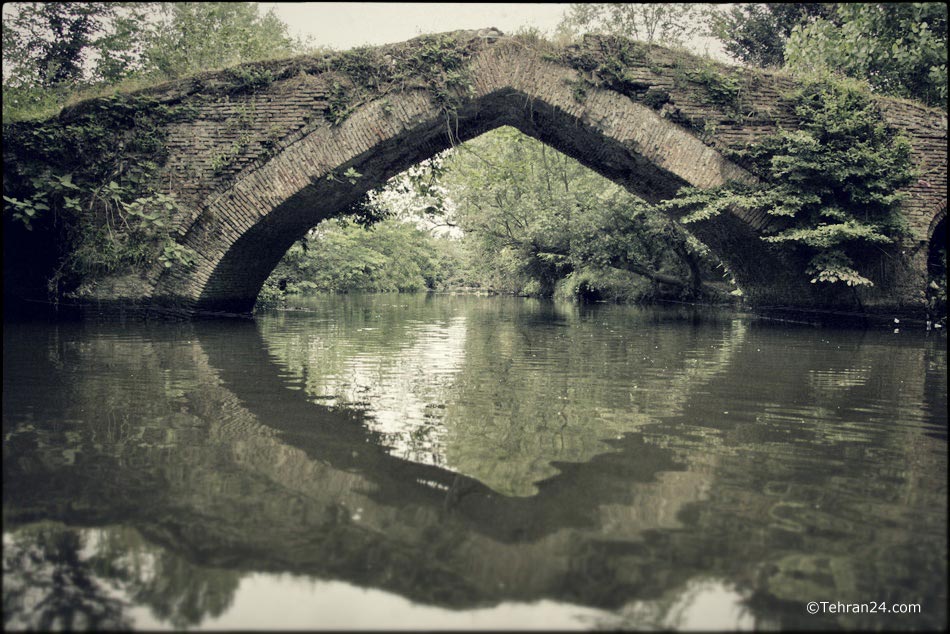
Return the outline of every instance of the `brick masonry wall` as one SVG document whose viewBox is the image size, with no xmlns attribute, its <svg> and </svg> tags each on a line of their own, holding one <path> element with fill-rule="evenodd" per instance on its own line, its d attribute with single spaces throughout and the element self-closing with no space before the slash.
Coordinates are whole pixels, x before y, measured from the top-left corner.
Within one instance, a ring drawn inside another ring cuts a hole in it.
<svg viewBox="0 0 950 634">
<path fill-rule="evenodd" d="M 784 75 L 723 66 L 659 47 L 636 45 L 636 54 L 625 70 L 623 90 L 609 89 L 590 71 L 577 70 L 563 60 L 572 56 L 597 55 L 602 43 L 593 38 L 578 48 L 562 50 L 486 30 L 454 33 L 470 54 L 466 67 L 472 90 L 461 98 L 457 115 L 447 117 L 421 82 L 408 81 L 398 89 L 366 97 L 336 126 L 325 115 L 334 89 L 351 87 L 349 77 L 331 70 L 326 57 L 305 57 L 244 66 L 257 73 L 268 72 L 270 81 L 248 83 L 241 69 L 209 73 L 142 91 L 164 104 L 188 104 L 190 114 L 168 125 L 168 157 L 159 176 L 160 188 L 176 197 L 184 210 L 177 227 L 179 241 L 199 254 L 194 268 L 154 269 L 143 274 L 147 285 L 102 284 L 104 299 L 152 302 L 156 304 L 241 312 L 250 310 L 261 284 L 288 247 L 319 221 L 339 213 L 366 192 L 409 166 L 461 141 L 501 125 L 513 125 L 568 154 L 650 201 L 667 198 L 685 184 L 709 188 L 730 180 L 755 181 L 752 175 L 723 157 L 721 151 L 742 146 L 781 127 L 792 128 L 797 124 L 784 99 L 796 86 Z M 899 246 L 903 253 L 882 262 L 875 289 L 862 292 L 864 306 L 919 305 L 927 246 L 935 217 L 946 210 L 946 114 L 905 101 L 881 99 L 887 120 L 910 137 L 920 174 L 903 207 L 913 233 L 912 243 Z M 835 306 L 853 302 L 853 295 L 818 294 L 757 236 L 770 220 L 765 213 L 716 219 L 690 228 L 728 263 L 755 303 L 800 306 Z M 702 70 L 732 79 L 739 88 L 738 99 L 724 105 L 696 78 Z M 379 49 L 385 57 L 420 45 L 419 39 Z M 350 166 L 363 175 L 353 185 L 342 175 Z"/>
</svg>

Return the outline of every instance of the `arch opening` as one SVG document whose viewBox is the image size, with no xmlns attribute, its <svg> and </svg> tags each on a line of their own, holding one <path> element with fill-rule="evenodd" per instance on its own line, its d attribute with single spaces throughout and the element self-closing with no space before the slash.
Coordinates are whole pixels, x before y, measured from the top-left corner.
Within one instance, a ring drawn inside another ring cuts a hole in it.
<svg viewBox="0 0 950 634">
<path fill-rule="evenodd" d="M 663 298 L 726 302 L 736 290 L 720 261 L 690 234 L 640 198 L 560 152 L 510 126 L 501 126 L 459 145 L 389 180 L 384 187 L 364 196 L 354 213 L 323 220 L 292 246 L 265 282 L 256 308 L 262 309 L 307 292 L 474 291 L 558 298 L 582 302 L 639 302 Z"/>
</svg>

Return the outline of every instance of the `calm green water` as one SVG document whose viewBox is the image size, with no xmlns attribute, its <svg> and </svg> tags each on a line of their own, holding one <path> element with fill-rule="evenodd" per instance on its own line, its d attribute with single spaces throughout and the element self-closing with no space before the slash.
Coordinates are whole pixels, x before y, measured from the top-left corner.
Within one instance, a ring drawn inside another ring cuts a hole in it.
<svg viewBox="0 0 950 634">
<path fill-rule="evenodd" d="M 946 627 L 947 561 L 947 347 L 944 333 L 818 329 L 690 310 L 562 306 L 522 299 L 380 295 L 308 300 L 304 310 L 266 314 L 252 321 L 185 323 L 95 322 L 5 323 L 3 337 L 3 621 L 9 628 L 673 628 L 811 628 L 914 629 Z M 918 614 L 807 614 L 809 601 L 920 604 Z"/>
</svg>

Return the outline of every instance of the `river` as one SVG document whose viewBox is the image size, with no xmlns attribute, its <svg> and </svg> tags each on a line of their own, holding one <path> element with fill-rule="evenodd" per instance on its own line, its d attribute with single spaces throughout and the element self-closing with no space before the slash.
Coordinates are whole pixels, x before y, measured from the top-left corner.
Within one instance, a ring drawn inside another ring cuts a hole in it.
<svg viewBox="0 0 950 634">
<path fill-rule="evenodd" d="M 947 627 L 947 341 L 943 331 L 818 328 L 686 307 L 579 306 L 516 298 L 385 294 L 306 298 L 297 310 L 268 312 L 250 320 L 167 322 L 112 319 L 5 321 L 3 336 L 3 620 L 6 629 L 281 629 L 493 629 L 926 629 Z M 806 610 L 808 602 L 827 602 L 815 615 Z"/>
</svg>

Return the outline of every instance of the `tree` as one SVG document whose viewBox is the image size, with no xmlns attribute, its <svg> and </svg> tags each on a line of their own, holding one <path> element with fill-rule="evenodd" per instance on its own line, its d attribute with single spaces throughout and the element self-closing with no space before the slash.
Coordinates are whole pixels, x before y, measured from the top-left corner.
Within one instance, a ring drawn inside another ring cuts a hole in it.
<svg viewBox="0 0 950 634">
<path fill-rule="evenodd" d="M 261 15 L 257 3 L 133 3 L 68 3 L 15 3 L 3 19 L 3 106 L 4 120 L 53 114 L 74 95 L 86 89 L 113 86 L 125 80 L 139 78 L 155 82 L 213 68 L 302 52 L 307 44 L 288 35 L 288 27 L 278 19 L 273 10 Z"/>
<path fill-rule="evenodd" d="M 796 26 L 791 32 L 786 49 L 786 65 L 794 71 L 830 71 L 867 81 L 874 90 L 884 94 L 921 100 L 928 105 L 947 108 L 947 5 L 943 3 L 903 3 L 835 4 L 834 15 Z"/>
<path fill-rule="evenodd" d="M 15 3 L 15 11 L 3 18 L 4 85 L 36 85 L 48 88 L 65 84 L 79 84 L 100 78 L 109 81 L 119 80 L 135 66 L 143 32 L 142 21 L 150 3 L 67 2 Z"/>
<path fill-rule="evenodd" d="M 643 201 L 576 162 L 511 128 L 500 128 L 462 145 L 445 157 L 445 174 L 442 183 L 455 206 L 455 221 L 465 233 L 465 238 L 476 255 L 474 276 L 501 290 L 547 296 L 554 293 L 559 283 L 577 271 L 583 271 L 589 290 L 618 297 L 604 278 L 608 271 L 623 272 L 629 282 L 635 275 L 649 280 L 655 293 L 659 283 L 688 294 L 700 292 L 703 248 L 682 230 Z"/>
<path fill-rule="evenodd" d="M 266 282 L 265 299 L 271 300 L 278 295 L 272 289 L 288 294 L 312 291 L 321 292 L 410 292 L 437 289 L 456 267 L 442 242 L 410 223 L 390 216 L 367 226 L 359 224 L 353 216 L 343 216 L 338 219 L 324 221 L 291 247 Z"/>
<path fill-rule="evenodd" d="M 667 46 L 681 46 L 691 37 L 701 32 L 701 5 L 685 3 L 571 3 L 557 29 L 562 33 L 574 37 L 586 33 L 619 36 Z"/>
<path fill-rule="evenodd" d="M 303 45 L 289 35 L 288 28 L 271 9 L 264 15 L 260 15 L 257 3 L 239 2 L 192 2 L 170 3 L 161 3 L 160 17 L 145 53 L 149 69 L 166 77 L 178 77 L 200 71 L 273 57 L 287 56 L 300 51 Z"/>
<path fill-rule="evenodd" d="M 709 32 L 722 42 L 727 53 L 743 63 L 761 67 L 780 67 L 784 64 L 786 42 L 795 27 L 816 19 L 828 16 L 833 12 L 832 5 L 815 3 L 751 3 L 734 5 L 724 9 L 709 12 Z"/>
<path fill-rule="evenodd" d="M 14 3 L 10 12 L 3 16 L 3 110 L 5 122 L 19 112 L 44 111 L 64 103 L 68 94 L 92 85 L 116 83 L 142 70 L 141 54 L 147 34 L 147 15 L 156 8 L 156 3 L 58 2 L 54 3 Z"/>
<path fill-rule="evenodd" d="M 802 124 L 794 131 L 782 130 L 734 154 L 764 180 L 762 185 L 748 187 L 732 184 L 708 190 L 685 188 L 663 206 L 688 210 L 684 223 L 706 220 L 731 206 L 765 211 L 783 225 L 777 232 L 762 238 L 769 242 L 785 244 L 804 253 L 809 261 L 806 271 L 813 283 L 845 282 L 849 286 L 870 286 L 873 282 L 861 272 L 863 255 L 878 245 L 893 244 L 905 231 L 899 208 L 903 196 L 899 190 L 911 181 L 913 174 L 909 142 L 885 124 L 878 106 L 862 86 L 853 82 L 823 80 L 806 84 L 794 97 L 795 111 Z"/>
</svg>

